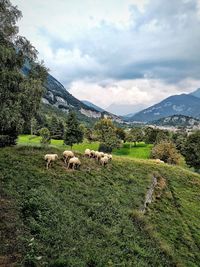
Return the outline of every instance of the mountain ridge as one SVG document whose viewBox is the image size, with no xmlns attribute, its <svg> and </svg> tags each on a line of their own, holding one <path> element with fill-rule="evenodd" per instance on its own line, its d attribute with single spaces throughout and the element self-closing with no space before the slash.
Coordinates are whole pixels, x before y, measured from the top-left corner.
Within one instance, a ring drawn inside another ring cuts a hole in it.
<svg viewBox="0 0 200 267">
<path fill-rule="evenodd" d="M 155 121 L 151 121 L 150 124 L 158 126 L 182 127 L 200 127 L 200 120 L 189 116 L 181 115 L 174 115 L 166 117 L 157 120 Z"/>
<path fill-rule="evenodd" d="M 177 115 L 181 115 L 190 116 L 195 118 L 199 118 L 200 116 L 200 98 L 197 97 L 192 94 L 181 94 L 179 95 L 173 95 L 166 98 L 160 102 L 145 109 L 137 113 L 131 117 L 123 117 L 127 120 L 132 122 L 133 121 L 148 122 L 160 119 L 168 116 Z"/>
<path fill-rule="evenodd" d="M 122 119 L 118 116 L 113 114 L 106 111 L 100 111 L 91 106 L 89 106 L 84 103 L 78 99 L 68 92 L 61 82 L 60 82 L 50 74 L 48 73 L 47 79 L 45 85 L 44 83 L 45 92 L 42 98 L 42 102 L 43 104 L 52 106 L 64 112 L 69 112 L 69 110 L 73 110 L 80 114 L 83 119 L 84 119 L 84 115 L 87 119 L 89 118 L 94 119 L 98 119 L 105 116 L 109 117 L 114 121 L 121 123 L 122 123 Z M 29 69 L 28 65 L 25 65 L 22 70 L 22 72 L 26 75 L 29 71 Z"/>
</svg>

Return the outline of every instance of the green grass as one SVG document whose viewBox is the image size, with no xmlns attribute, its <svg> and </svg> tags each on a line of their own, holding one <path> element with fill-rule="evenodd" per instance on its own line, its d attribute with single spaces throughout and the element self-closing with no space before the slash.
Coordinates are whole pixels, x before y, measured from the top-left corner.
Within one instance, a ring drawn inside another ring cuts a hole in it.
<svg viewBox="0 0 200 267">
<path fill-rule="evenodd" d="M 113 152 L 113 155 L 120 156 L 124 156 L 134 158 L 144 159 L 148 159 L 150 156 L 150 154 L 152 146 L 151 144 L 146 144 L 142 142 L 138 143 L 136 147 L 134 147 L 134 144 L 131 144 L 131 149 L 130 147 L 130 143 L 123 144 L 123 147 L 119 149 L 115 149 Z M 37 136 L 25 135 L 21 135 L 18 140 L 18 144 L 20 145 L 33 146 L 40 146 L 40 140 L 41 138 Z M 84 152 L 86 148 L 89 148 L 94 150 L 98 150 L 99 144 L 99 142 L 95 142 L 89 143 L 85 141 L 83 143 L 74 145 L 73 148 L 74 151 L 78 151 L 82 153 Z M 63 140 L 56 140 L 52 139 L 50 147 L 55 147 L 59 149 L 70 149 L 70 147 L 65 145 L 63 145 Z"/>
<path fill-rule="evenodd" d="M 41 141 L 41 137 L 37 136 L 25 135 L 20 135 L 18 139 L 18 145 L 40 147 L 41 146 L 40 139 Z M 76 151 L 83 153 L 87 147 L 88 148 L 95 150 L 98 150 L 99 144 L 99 142 L 97 142 L 89 143 L 85 141 L 82 143 L 73 145 L 73 150 Z M 71 149 L 71 147 L 63 144 L 63 140 L 58 140 L 52 139 L 51 142 L 50 147 L 57 148 L 61 150 L 67 149 Z"/>
<path fill-rule="evenodd" d="M 131 158 L 148 159 L 150 156 L 151 150 L 153 146 L 154 145 L 148 144 L 146 144 L 142 142 L 139 143 L 138 142 L 135 148 L 134 143 L 133 145 L 132 143 L 130 148 L 130 143 L 125 143 L 122 148 L 113 151 L 113 152 L 115 155 L 131 157 Z"/>
<path fill-rule="evenodd" d="M 17 147 L 0 149 L 1 213 L 3 219 L 0 226 L 3 231 L 0 247 L 0 251 L 10 267 L 14 263 L 18 262 L 18 266 L 65 266 L 76 267 L 95 266 L 99 267 L 108 266 L 191 266 L 195 267 L 199 266 L 200 258 L 199 250 L 200 246 L 200 213 L 199 206 L 200 176 L 179 167 L 156 164 L 149 160 L 142 160 L 117 157 L 105 168 L 100 167 L 93 159 L 86 159 L 80 154 L 76 154 L 80 157 L 82 164 L 80 171 L 67 170 L 61 160 L 57 161 L 50 170 L 46 170 L 43 156 L 47 153 L 57 153 L 61 156 L 61 151 L 56 148 L 48 148 L 19 146 Z M 156 190 L 155 199 L 144 215 L 139 212 L 142 205 L 153 174 L 159 177 L 159 183 Z"/>
</svg>

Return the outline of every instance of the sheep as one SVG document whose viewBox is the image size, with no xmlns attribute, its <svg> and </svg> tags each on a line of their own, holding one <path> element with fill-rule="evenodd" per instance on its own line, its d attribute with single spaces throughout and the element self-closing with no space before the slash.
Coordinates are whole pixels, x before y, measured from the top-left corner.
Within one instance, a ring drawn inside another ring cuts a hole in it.
<svg viewBox="0 0 200 267">
<path fill-rule="evenodd" d="M 159 159 L 155 159 L 155 162 L 158 163 L 166 163 L 164 161 Z"/>
<path fill-rule="evenodd" d="M 86 156 L 84 157 L 89 157 L 90 159 L 91 155 L 91 150 L 90 149 L 86 149 L 84 155 Z"/>
<path fill-rule="evenodd" d="M 109 158 L 106 156 L 102 157 L 101 157 L 99 162 L 100 162 L 101 165 L 104 166 L 108 164 Z"/>
<path fill-rule="evenodd" d="M 112 159 L 112 155 L 110 154 L 106 154 L 106 155 L 108 158 L 110 162 Z"/>
<path fill-rule="evenodd" d="M 92 158 L 96 157 L 95 156 L 96 151 L 92 150 L 90 152 L 90 157 Z"/>
<path fill-rule="evenodd" d="M 69 159 L 73 157 L 74 157 L 74 153 L 71 151 L 66 150 L 66 151 L 63 152 L 64 163 L 66 164 Z"/>
<path fill-rule="evenodd" d="M 58 159 L 58 155 L 56 154 L 46 154 L 44 157 L 45 161 L 47 161 L 46 168 L 48 169 L 52 162 L 57 160 L 55 159 Z"/>
<path fill-rule="evenodd" d="M 102 157 L 104 157 L 104 153 L 102 152 L 98 152 L 98 150 L 95 154 L 95 157 L 98 162 Z"/>
<path fill-rule="evenodd" d="M 69 169 L 72 164 L 72 166 L 73 171 L 76 167 L 77 169 L 80 168 L 81 163 L 79 159 L 76 157 L 72 157 L 74 158 L 70 158 L 68 164 L 67 168 Z"/>
</svg>

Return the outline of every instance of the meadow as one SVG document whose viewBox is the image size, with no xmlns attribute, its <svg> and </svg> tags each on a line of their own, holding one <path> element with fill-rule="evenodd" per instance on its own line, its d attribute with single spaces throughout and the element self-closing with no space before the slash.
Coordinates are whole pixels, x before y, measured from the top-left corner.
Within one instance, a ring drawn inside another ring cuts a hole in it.
<svg viewBox="0 0 200 267">
<path fill-rule="evenodd" d="M 144 142 L 140 142 L 139 144 L 138 142 L 136 148 L 132 142 L 132 144 L 128 143 L 123 144 L 122 148 L 117 149 L 113 150 L 113 155 L 125 157 L 135 158 L 142 159 L 148 159 L 150 156 L 151 149 L 153 145 L 149 144 L 145 144 Z M 20 135 L 18 141 L 18 145 L 35 146 L 41 147 L 40 141 L 40 137 L 38 136 L 24 135 Z M 84 143 L 79 144 L 75 144 L 72 149 L 75 151 L 83 153 L 87 147 L 94 150 L 98 150 L 99 144 L 99 142 L 95 142 L 89 143 L 86 141 L 82 142 Z M 52 147 L 57 148 L 62 150 L 65 149 L 71 149 L 69 146 L 63 145 L 63 140 L 57 140 L 53 139 L 52 138 L 50 147 Z"/>
<path fill-rule="evenodd" d="M 61 153 L 58 148 L 48 147 L 17 146 L 9 148 L 0 149 L 1 215 L 1 228 L 0 259 L 0 266 L 2 262 L 8 264 L 3 266 L 13 266 L 88 267 L 136 266 L 140 267 L 153 266 L 177 266 L 198 267 L 200 260 L 199 250 L 200 246 L 200 217 L 199 202 L 200 176 L 180 167 L 166 164 L 157 164 L 151 160 L 137 159 L 116 156 L 110 164 L 103 168 L 93 159 L 84 158 L 81 153 L 77 154 L 82 162 L 81 169 L 77 171 L 67 170 L 62 160 L 57 160 L 50 169 L 46 170 L 43 156 L 47 153 Z M 140 211 L 153 176 L 157 176 L 158 182 L 154 195 L 154 201 L 149 205 L 145 215 Z"/>
</svg>

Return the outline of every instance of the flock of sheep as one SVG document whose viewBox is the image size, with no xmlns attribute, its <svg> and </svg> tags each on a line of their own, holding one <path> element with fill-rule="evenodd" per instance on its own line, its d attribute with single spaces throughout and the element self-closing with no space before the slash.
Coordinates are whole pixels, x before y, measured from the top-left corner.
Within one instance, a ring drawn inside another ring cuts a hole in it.
<svg viewBox="0 0 200 267">
<path fill-rule="evenodd" d="M 110 154 L 105 153 L 88 149 L 86 149 L 84 155 L 86 157 L 90 158 L 94 158 L 100 165 L 104 166 L 108 164 L 108 162 L 112 160 L 112 155 Z M 67 168 L 70 169 L 70 168 L 74 170 L 75 169 L 79 169 L 81 165 L 81 162 L 78 157 L 75 157 L 74 153 L 71 151 L 67 150 L 63 152 L 63 159 L 65 164 L 67 164 Z M 47 162 L 46 165 L 47 170 L 52 164 L 52 163 L 58 159 L 58 155 L 56 154 L 46 154 L 44 157 L 45 161 Z"/>
</svg>

